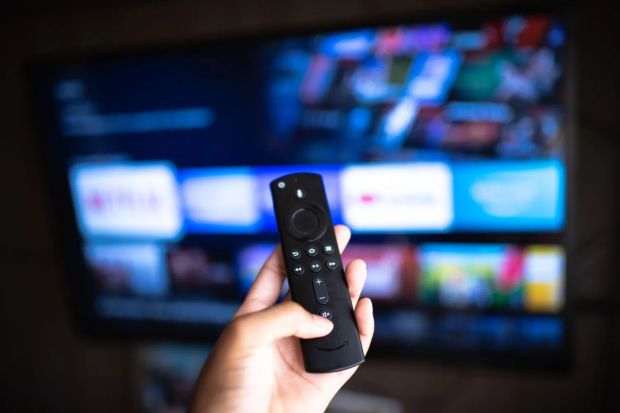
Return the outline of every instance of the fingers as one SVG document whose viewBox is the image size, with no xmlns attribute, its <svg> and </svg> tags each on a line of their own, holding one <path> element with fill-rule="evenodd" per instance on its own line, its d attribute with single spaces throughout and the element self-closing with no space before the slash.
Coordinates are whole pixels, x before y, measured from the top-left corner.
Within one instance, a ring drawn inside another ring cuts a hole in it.
<svg viewBox="0 0 620 413">
<path fill-rule="evenodd" d="M 281 246 L 279 244 L 274 250 L 261 269 L 258 274 L 243 302 L 239 308 L 235 316 L 236 317 L 252 312 L 259 311 L 273 305 L 277 300 L 281 290 L 285 275 L 285 272 Z"/>
<path fill-rule="evenodd" d="M 351 236 L 351 232 L 349 228 L 343 225 L 336 225 L 334 228 L 336 238 L 340 253 L 344 251 L 350 240 Z"/>
<path fill-rule="evenodd" d="M 231 325 L 234 334 L 241 338 L 243 342 L 254 345 L 268 344 L 281 338 L 292 336 L 307 339 L 325 336 L 330 333 L 333 328 L 333 323 L 323 317 L 309 313 L 296 303 L 289 301 L 277 305 L 265 310 L 246 315 L 237 319 Z"/>
<path fill-rule="evenodd" d="M 267 260 L 263 266 L 240 307 L 234 317 L 238 317 L 250 313 L 263 310 L 275 304 L 280 294 L 286 273 L 281 247 L 279 245 Z M 346 247 L 351 237 L 351 232 L 345 225 L 337 225 L 334 228 L 339 249 L 342 253 Z"/>
<path fill-rule="evenodd" d="M 355 259 L 348 264 L 345 273 L 346 280 L 349 290 L 351 301 L 354 308 L 356 307 L 359 298 L 366 280 L 367 275 L 367 271 L 366 264 L 363 260 Z"/>
<path fill-rule="evenodd" d="M 364 354 L 366 354 L 370 346 L 374 332 L 374 323 L 373 306 L 371 300 L 368 298 L 364 298 L 359 301 L 355 309 L 355 314 Z"/>
</svg>

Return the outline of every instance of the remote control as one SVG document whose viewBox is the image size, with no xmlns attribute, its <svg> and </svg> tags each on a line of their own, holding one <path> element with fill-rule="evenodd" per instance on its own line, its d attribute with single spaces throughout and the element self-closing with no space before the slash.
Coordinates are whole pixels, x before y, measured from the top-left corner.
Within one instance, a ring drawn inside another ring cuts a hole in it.
<svg viewBox="0 0 620 413">
<path fill-rule="evenodd" d="M 271 182 L 271 188 L 276 218 L 279 230 L 290 291 L 293 300 L 301 305 L 308 311 L 330 319 L 335 326 L 328 336 L 313 339 L 301 340 L 305 368 L 307 372 L 320 373 L 344 370 L 360 364 L 365 360 L 335 235 L 321 175 L 310 173 L 299 173 L 284 176 Z"/>
</svg>

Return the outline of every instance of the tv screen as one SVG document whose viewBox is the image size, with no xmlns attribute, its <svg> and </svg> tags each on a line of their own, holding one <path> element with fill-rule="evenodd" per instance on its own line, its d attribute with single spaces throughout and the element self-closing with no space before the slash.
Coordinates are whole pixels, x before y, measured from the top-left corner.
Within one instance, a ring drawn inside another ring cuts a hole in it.
<svg viewBox="0 0 620 413">
<path fill-rule="evenodd" d="M 230 319 L 278 239 L 268 183 L 279 176 L 300 171 L 322 174 L 334 221 L 349 226 L 354 235 L 343 259 L 362 258 L 368 263 L 368 279 L 363 294 L 374 299 L 376 323 L 375 352 L 434 355 L 558 364 L 566 348 L 565 252 L 563 244 L 566 223 L 565 26 L 561 19 L 549 13 L 454 19 L 211 42 L 198 46 L 81 57 L 37 63 L 32 78 L 62 242 L 80 326 L 94 334 L 213 338 Z"/>
</svg>

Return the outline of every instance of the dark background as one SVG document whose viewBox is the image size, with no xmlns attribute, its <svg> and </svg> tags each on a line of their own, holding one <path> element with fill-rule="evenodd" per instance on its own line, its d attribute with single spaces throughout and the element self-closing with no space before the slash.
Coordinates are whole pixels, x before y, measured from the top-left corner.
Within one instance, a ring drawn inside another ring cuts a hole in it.
<svg viewBox="0 0 620 413">
<path fill-rule="evenodd" d="M 518 9 L 524 2 L 505 0 L 284 0 L 201 2 L 193 0 L 173 1 L 98 1 L 58 0 L 54 2 L 11 0 L 0 7 L 0 230 L 0 411 L 111 412 L 134 411 L 138 405 L 136 386 L 138 342 L 90 339 L 77 333 L 69 300 L 66 275 L 56 257 L 50 201 L 23 68 L 26 61 L 51 56 L 146 48 L 279 30 L 291 30 L 420 17 L 431 14 Z M 620 17 L 613 2 L 594 0 L 569 3 L 577 31 L 572 77 L 575 83 L 574 149 L 569 160 L 571 247 L 569 251 L 570 287 L 573 303 L 572 365 L 566 373 L 550 373 L 386 359 L 368 361 L 346 387 L 397 398 L 412 412 L 620 411 L 620 271 L 617 266 L 620 253 Z M 535 6 L 567 6 L 567 2 L 530 2 Z"/>
</svg>

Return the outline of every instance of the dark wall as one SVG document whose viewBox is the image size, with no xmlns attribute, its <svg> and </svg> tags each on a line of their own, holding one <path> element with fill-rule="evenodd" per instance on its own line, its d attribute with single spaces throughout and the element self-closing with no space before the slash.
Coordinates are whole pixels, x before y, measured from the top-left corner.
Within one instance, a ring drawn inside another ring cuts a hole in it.
<svg viewBox="0 0 620 413">
<path fill-rule="evenodd" d="M 76 1 L 10 3 L 0 19 L 0 169 L 0 227 L 3 231 L 0 240 L 0 411 L 123 412 L 137 405 L 133 385 L 136 343 L 92 340 L 76 333 L 66 290 L 65 275 L 54 257 L 53 218 L 50 212 L 44 171 L 40 165 L 22 67 L 24 60 L 40 56 L 146 47 L 277 29 L 333 25 L 349 22 L 391 19 L 449 10 L 485 10 L 500 7 L 518 6 L 521 2 L 505 0 L 347 0 L 338 2 L 325 0 L 283 0 L 207 2 L 162 0 L 153 2 L 96 2 L 88 6 Z M 411 412 L 514 411 L 620 411 L 620 346 L 619 271 L 616 264 L 620 251 L 620 166 L 620 106 L 619 17 L 611 2 L 579 1 L 572 6 L 578 33 L 574 77 L 576 82 L 574 124 L 575 143 L 571 161 L 576 175 L 571 185 L 571 241 L 569 256 L 575 305 L 574 357 L 572 369 L 564 375 L 538 374 L 407 361 L 369 360 L 347 387 L 400 398 Z"/>
</svg>

